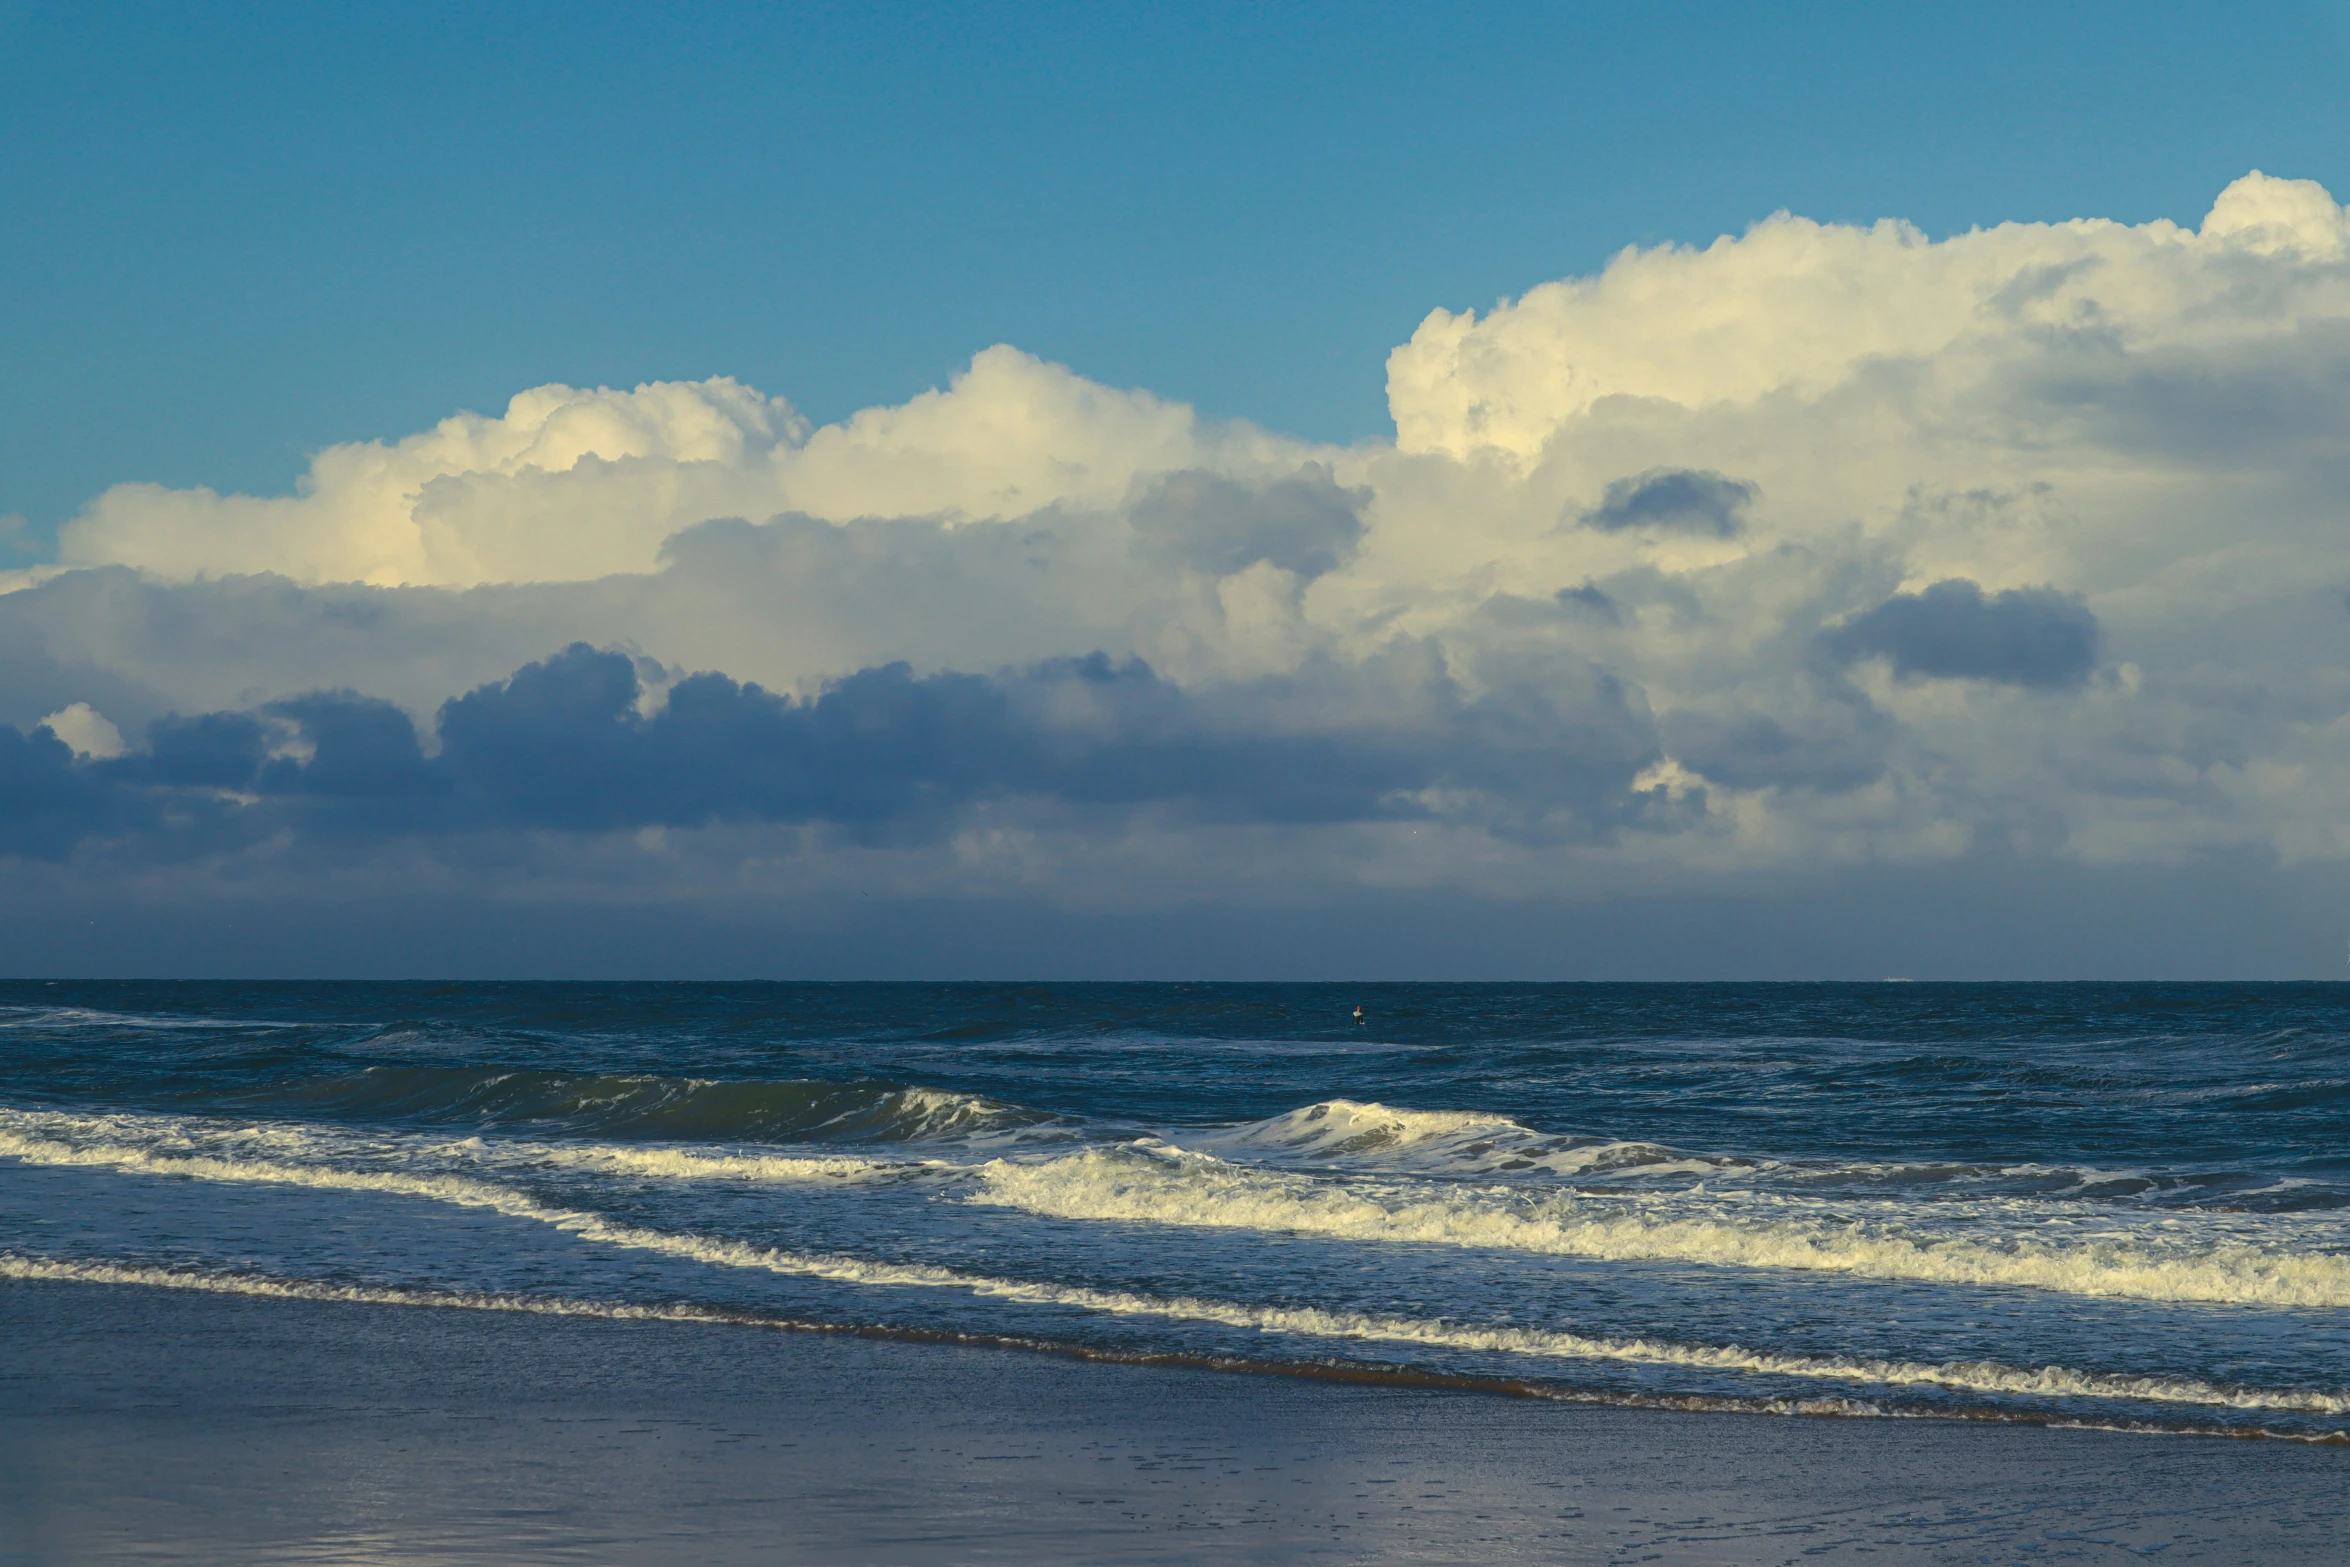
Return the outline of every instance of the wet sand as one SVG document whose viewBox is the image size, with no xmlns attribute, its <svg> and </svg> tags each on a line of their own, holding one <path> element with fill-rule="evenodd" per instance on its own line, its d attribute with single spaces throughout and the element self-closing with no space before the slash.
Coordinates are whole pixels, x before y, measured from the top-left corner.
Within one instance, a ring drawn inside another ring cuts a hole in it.
<svg viewBox="0 0 2350 1567">
<path fill-rule="evenodd" d="M 0 1564 L 161 1563 L 941 1563 L 2074 1562 L 2333 1563 L 2350 1554 L 2350 1448 L 1915 1421 L 1678 1414 L 1186 1370 L 1080 1364 L 1046 1356 L 740 1328 L 227 1297 L 72 1283 L 0 1282 Z"/>
</svg>

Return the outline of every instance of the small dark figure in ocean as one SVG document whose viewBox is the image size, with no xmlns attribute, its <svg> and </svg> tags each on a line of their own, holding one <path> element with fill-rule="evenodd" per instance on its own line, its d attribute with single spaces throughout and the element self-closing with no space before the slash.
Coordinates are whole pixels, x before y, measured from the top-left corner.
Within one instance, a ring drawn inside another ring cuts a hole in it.
<svg viewBox="0 0 2350 1567">
<path fill-rule="evenodd" d="M 1360 1025 L 1365 1022 L 1365 1015 L 1362 1007 L 1358 1004 L 1353 1011 L 1353 1020 L 1355 1024 Z"/>
</svg>

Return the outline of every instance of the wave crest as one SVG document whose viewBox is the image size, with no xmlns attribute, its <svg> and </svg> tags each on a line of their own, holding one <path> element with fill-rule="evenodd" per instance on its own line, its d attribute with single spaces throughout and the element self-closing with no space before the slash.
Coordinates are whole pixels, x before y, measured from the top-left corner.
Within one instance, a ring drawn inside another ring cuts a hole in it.
<svg viewBox="0 0 2350 1567">
<path fill-rule="evenodd" d="M 1693 1155 L 1652 1143 L 1619 1141 L 1590 1136 L 1542 1133 L 1506 1117 L 1483 1112 L 1426 1110 L 1341 1099 L 1323 1101 L 1238 1127 L 1172 1136 L 1169 1143 L 1230 1158 L 1289 1160 L 1435 1173 L 1511 1174 L 1536 1171 L 1563 1176 L 1636 1169 L 1644 1173 L 1706 1173 L 1753 1163 L 1728 1157 Z"/>
<path fill-rule="evenodd" d="M 2108 1215 L 2062 1227 L 2063 1240 L 2045 1239 L 2054 1223 L 2043 1210 L 2028 1229 L 1994 1205 L 1944 1204 L 1932 1218 L 1973 1222 L 1969 1233 L 1935 1233 L 1913 1210 L 1760 1194 L 1673 1193 L 1600 1197 L 1552 1189 L 1436 1187 L 1395 1182 L 1337 1181 L 1230 1163 L 1203 1153 L 1135 1145 L 1040 1160 L 994 1159 L 977 1168 L 978 1188 L 968 1199 L 1056 1218 L 1250 1229 L 1368 1242 L 1465 1246 L 1588 1258 L 1807 1271 L 1952 1284 L 2021 1287 L 2086 1296 L 2310 1308 L 2350 1307 L 2350 1255 L 2279 1244 L 2312 1234 L 2303 1224 L 2281 1230 L 2256 1216 L 2168 1213 L 2157 1222 L 2124 1223 Z"/>
<path fill-rule="evenodd" d="M 878 1082 L 723 1079 L 632 1074 L 576 1074 L 534 1069 L 384 1064 L 240 1102 L 258 1108 L 368 1119 L 493 1127 L 534 1126 L 603 1137 L 694 1142 L 919 1142 L 1006 1135 L 1054 1125 L 1056 1117 L 972 1094 Z"/>
</svg>

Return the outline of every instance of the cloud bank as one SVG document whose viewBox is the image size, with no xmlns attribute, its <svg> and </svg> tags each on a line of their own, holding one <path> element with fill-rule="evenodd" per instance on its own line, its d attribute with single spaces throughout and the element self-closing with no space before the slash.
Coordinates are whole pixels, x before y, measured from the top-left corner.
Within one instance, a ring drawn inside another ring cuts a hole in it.
<svg viewBox="0 0 2350 1567">
<path fill-rule="evenodd" d="M 0 599 L 0 856 L 21 900 L 365 909 L 420 893 L 505 907 L 732 908 L 814 929 L 852 897 L 992 919 L 1325 918 L 1357 906 L 1479 908 L 1498 920 L 1668 898 L 1694 910 L 1796 879 L 1815 903 L 1867 884 L 2165 887 L 2189 911 L 2201 888 L 2306 885 L 2350 853 L 2350 217 L 2316 184 L 2251 175 L 2225 190 L 2201 225 L 2015 224 L 1934 241 L 1897 222 L 1849 228 L 1780 215 L 1706 246 L 1624 251 L 1597 276 L 1544 284 L 1483 314 L 1435 310 L 1388 362 L 1396 440 L 1330 448 L 1230 423 L 997 346 L 944 389 L 824 427 L 732 380 L 521 392 L 501 414 L 321 452 L 285 497 L 117 485 L 63 529 L 54 561 L 8 575 Z"/>
</svg>

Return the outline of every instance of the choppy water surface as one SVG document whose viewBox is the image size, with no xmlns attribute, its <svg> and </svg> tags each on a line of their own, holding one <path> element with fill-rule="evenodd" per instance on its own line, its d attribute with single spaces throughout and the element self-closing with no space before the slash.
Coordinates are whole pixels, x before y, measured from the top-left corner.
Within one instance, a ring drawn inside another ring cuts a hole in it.
<svg viewBox="0 0 2350 1567">
<path fill-rule="evenodd" d="M 2350 986 L 688 986 L 92 984 L 0 984 L 0 1274 L 461 1308 L 695 1318 L 953 1336 L 1097 1356 L 1254 1362 L 1311 1374 L 1455 1378 L 1559 1398 L 1871 1415 L 1921 1414 L 2339 1438 L 2350 1422 Z"/>
</svg>

